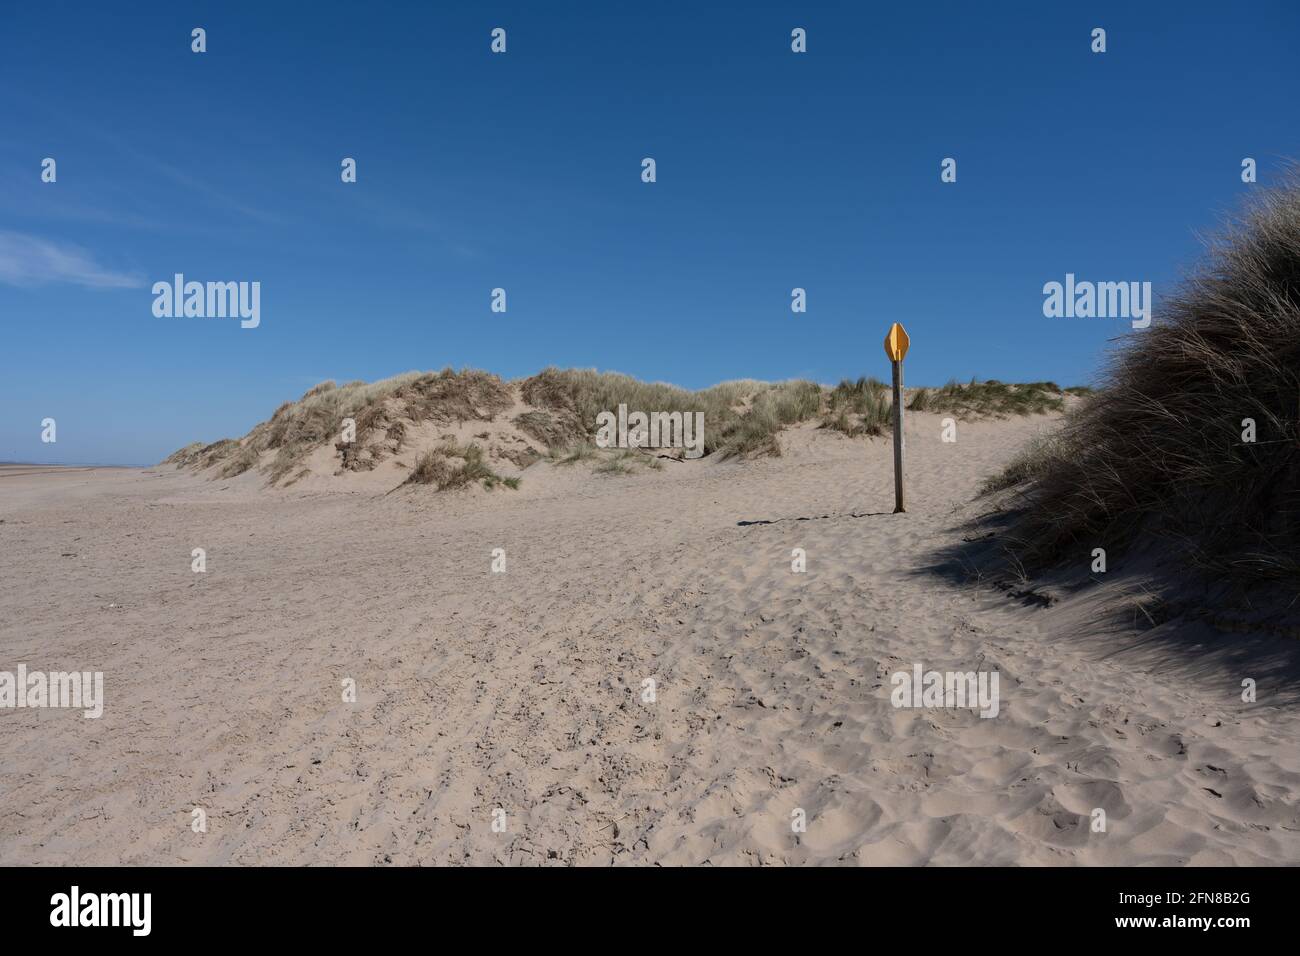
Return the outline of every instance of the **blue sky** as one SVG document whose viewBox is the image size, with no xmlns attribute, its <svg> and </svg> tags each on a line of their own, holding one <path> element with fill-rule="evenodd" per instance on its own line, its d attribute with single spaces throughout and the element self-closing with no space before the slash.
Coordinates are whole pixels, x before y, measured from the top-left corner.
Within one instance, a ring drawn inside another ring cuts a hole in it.
<svg viewBox="0 0 1300 956">
<path fill-rule="evenodd" d="M 730 378 L 888 376 L 881 340 L 892 320 L 910 330 L 909 385 L 968 378 L 1091 382 L 1112 339 L 1135 334 L 1124 320 L 1044 318 L 1042 285 L 1067 273 L 1098 280 L 1151 280 L 1159 296 L 1201 252 L 1198 239 L 1241 199 L 1240 160 L 1255 157 L 1265 187 L 1300 150 L 1294 98 L 1300 77 L 1295 3 L 1144 3 L 871 4 L 861 3 L 252 3 L 12 4 L 5 10 L 0 55 L 0 460 L 148 463 L 191 441 L 239 435 L 321 379 L 375 379 L 411 369 L 472 366 L 515 378 L 549 365 L 606 368 L 695 388 Z M 151 285 L 178 272 L 196 280 L 261 282 L 261 323 L 153 316 Z M 358 183 L 340 182 L 342 157 L 358 160 Z M 807 29 L 808 54 L 790 52 L 792 28 Z M 491 288 L 507 289 L 508 312 L 489 311 Z M 190 30 L 207 29 L 208 53 L 191 53 Z M 507 29 L 507 54 L 492 55 L 489 32 Z M 942 158 L 958 160 L 957 183 L 940 183 Z M 58 421 L 58 444 L 40 443 L 44 417 Z M 808 312 L 791 313 L 790 290 L 807 289 Z M 1107 53 L 1090 53 L 1090 31 L 1107 29 Z M 42 158 L 57 159 L 57 183 L 40 182 Z M 641 183 L 641 159 L 656 159 L 658 182 Z"/>
</svg>

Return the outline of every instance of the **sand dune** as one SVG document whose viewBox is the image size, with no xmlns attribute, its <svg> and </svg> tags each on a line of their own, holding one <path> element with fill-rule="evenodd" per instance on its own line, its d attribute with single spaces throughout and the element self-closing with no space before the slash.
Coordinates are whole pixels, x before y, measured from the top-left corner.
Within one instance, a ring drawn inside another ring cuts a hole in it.
<svg viewBox="0 0 1300 956">
<path fill-rule="evenodd" d="M 107 702 L 98 721 L 67 710 L 0 710 L 0 863 L 411 864 L 1251 864 L 1300 862 L 1300 721 L 1294 709 L 1240 700 L 1240 667 L 1187 668 L 1172 645 L 1155 655 L 1141 634 L 1099 624 L 1089 597 L 1043 608 L 927 570 L 959 537 L 980 481 L 1053 417 L 962 423 L 956 444 L 939 442 L 939 416 L 908 416 L 909 514 L 892 515 L 891 447 L 802 426 L 783 435 L 784 457 L 750 462 L 670 462 L 661 470 L 600 478 L 582 466 L 531 465 L 520 489 L 436 494 L 410 487 L 385 497 L 374 473 L 341 483 L 268 490 L 255 474 L 214 482 L 169 468 L 12 475 L 0 490 L 0 668 L 103 670 Z M 999 672 L 999 716 L 984 720 L 970 710 L 894 708 L 890 676 L 920 663 L 925 669 Z M 194 547 L 207 549 L 207 573 L 190 570 Z M 356 680 L 358 702 L 341 701 L 343 679 Z M 791 572 L 794 548 L 806 551 L 807 573 Z M 495 548 L 506 550 L 506 573 L 490 571 Z M 191 830 L 195 807 L 207 813 L 207 833 Z M 1105 833 L 1089 827 L 1097 807 L 1106 812 Z M 655 702 L 642 702 L 645 680 L 655 680 Z"/>
</svg>

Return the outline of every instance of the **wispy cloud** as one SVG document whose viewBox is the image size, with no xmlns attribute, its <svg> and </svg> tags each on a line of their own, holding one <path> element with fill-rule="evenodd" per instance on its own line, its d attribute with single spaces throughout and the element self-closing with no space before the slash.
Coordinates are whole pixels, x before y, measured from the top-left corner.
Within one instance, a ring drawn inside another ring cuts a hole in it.
<svg viewBox="0 0 1300 956">
<path fill-rule="evenodd" d="M 121 135 L 98 117 L 87 115 L 64 105 L 52 111 L 50 102 L 17 90 L 0 88 L 0 101 L 8 100 L 39 114 L 43 119 L 53 113 L 62 129 L 92 136 L 111 146 L 136 167 L 150 168 L 203 199 L 209 206 L 268 225 L 282 225 L 286 220 L 280 215 L 246 202 L 237 195 L 224 191 L 182 169 L 157 157 L 154 153 L 137 148 L 128 137 Z M 131 201 L 138 204 L 140 196 L 133 196 Z"/>
<path fill-rule="evenodd" d="M 68 283 L 93 288 L 130 288 L 144 286 L 143 277 L 114 271 L 96 262 L 92 254 L 78 246 L 53 241 L 17 232 L 0 230 L 0 282 L 18 286 L 32 286 L 50 283 Z"/>
</svg>

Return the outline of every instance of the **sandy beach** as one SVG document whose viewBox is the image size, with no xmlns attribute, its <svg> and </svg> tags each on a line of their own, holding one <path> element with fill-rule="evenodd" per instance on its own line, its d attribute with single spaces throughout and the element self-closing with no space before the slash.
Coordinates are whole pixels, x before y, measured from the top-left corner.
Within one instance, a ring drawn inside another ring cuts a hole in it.
<svg viewBox="0 0 1300 956">
<path fill-rule="evenodd" d="M 1095 596 L 1042 606 L 932 569 L 979 508 L 978 484 L 1056 416 L 962 423 L 957 443 L 940 442 L 939 415 L 908 416 L 909 514 L 894 515 L 890 439 L 854 440 L 806 424 L 782 434 L 783 456 L 747 462 L 668 462 L 661 470 L 606 477 L 541 461 L 526 469 L 520 489 L 429 494 L 374 472 L 271 490 L 252 472 L 224 481 L 173 469 L 4 469 L 0 492 L 0 667 L 104 672 L 103 717 L 57 709 L 0 710 L 0 864 L 895 864 L 984 865 L 1283 864 L 1300 862 L 1300 718 L 1291 707 L 1241 701 L 1241 670 L 1192 653 L 1203 633 L 1152 644 L 1147 633 L 1097 624 Z M 890 675 L 921 667 L 1000 674 L 1000 712 L 892 706 Z M 193 548 L 206 550 L 206 572 L 191 570 Z M 794 548 L 806 552 L 806 573 L 792 571 Z M 505 573 L 493 572 L 494 549 L 505 549 Z M 1100 807 L 1106 831 L 1089 826 Z"/>
</svg>

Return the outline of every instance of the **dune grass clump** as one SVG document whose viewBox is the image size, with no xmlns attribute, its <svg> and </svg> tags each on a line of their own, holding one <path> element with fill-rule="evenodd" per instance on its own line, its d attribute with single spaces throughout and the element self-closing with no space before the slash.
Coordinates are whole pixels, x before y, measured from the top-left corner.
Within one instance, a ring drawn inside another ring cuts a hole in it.
<svg viewBox="0 0 1300 956">
<path fill-rule="evenodd" d="M 552 413 L 553 421 L 547 427 L 567 438 L 565 444 L 595 436 L 597 416 L 602 412 L 616 412 L 621 403 L 631 411 L 673 413 L 703 412 L 704 416 L 705 454 L 717 450 L 725 425 L 738 416 L 736 408 L 749 394 L 741 383 L 726 383 L 700 391 L 693 391 L 662 383 L 647 383 L 619 373 L 580 369 L 562 369 L 549 368 L 521 383 L 521 395 L 525 402 Z"/>
<path fill-rule="evenodd" d="M 593 470 L 593 473 L 606 476 L 631 474 L 639 467 L 659 471 L 665 466 L 654 454 L 630 449 L 618 449 L 599 457 L 600 461 Z"/>
<path fill-rule="evenodd" d="M 780 457 L 781 451 L 777 437 L 781 424 L 770 407 L 762 406 L 750 410 L 742 417 L 735 419 L 727 429 L 725 439 L 719 450 L 720 461 L 733 458 Z"/>
<path fill-rule="evenodd" d="M 1300 578 L 1300 431 L 1300 181 L 1293 177 L 1282 188 L 1258 194 L 1212 244 L 1206 261 L 1166 304 L 1156 323 L 1132 337 L 1126 350 L 1114 356 L 1103 388 L 1069 417 L 1061 435 L 1031 464 L 1017 462 L 996 484 L 1022 484 L 1021 506 L 1010 528 L 1013 552 L 1028 567 L 1042 567 L 1104 547 L 1111 555 L 1154 542 L 1169 544 L 1193 567 L 1233 582 Z M 1248 418 L 1254 422 L 1254 441 L 1249 440 Z"/>
<path fill-rule="evenodd" d="M 823 393 L 821 386 L 816 383 L 804 380 L 794 380 L 773 384 L 757 395 L 753 402 L 754 406 L 765 404 L 769 405 L 774 416 L 782 425 L 794 424 L 812 419 L 818 415 L 822 407 Z"/>
<path fill-rule="evenodd" d="M 489 421 L 513 404 L 509 389 L 497 376 L 475 370 L 456 371 L 448 368 L 436 373 L 411 372 L 373 383 L 353 382 L 338 388 L 331 382 L 322 383 L 307 392 L 299 402 L 284 404 L 268 424 L 264 440 L 265 447 L 278 450 L 270 469 L 271 481 L 277 481 L 294 468 L 306 453 L 324 443 L 337 440 L 346 417 L 356 422 L 356 443 L 370 452 L 362 461 L 373 462 L 400 449 L 407 423 Z"/>
<path fill-rule="evenodd" d="M 721 441 L 718 447 L 719 459 L 764 457 L 780 457 L 781 451 L 777 436 L 784 427 L 814 418 L 821 412 L 824 391 L 818 384 L 802 380 L 793 380 L 765 386 L 750 398 L 749 407 L 727 419 L 723 424 Z"/>
<path fill-rule="evenodd" d="M 961 418 L 992 417 L 1002 418 L 1017 415 L 1028 415 L 1062 411 L 1064 407 L 1063 390 L 1053 382 L 1038 382 L 1011 384 L 994 379 L 983 381 L 973 379 L 968 383 L 950 382 L 939 388 L 922 388 L 917 390 L 907 406 L 909 410 L 951 414 Z"/>
<path fill-rule="evenodd" d="M 835 430 L 851 437 L 884 435 L 891 427 L 892 402 L 889 386 L 874 377 L 860 377 L 856 381 L 845 379 L 829 392 L 821 427 Z"/>
<path fill-rule="evenodd" d="M 552 463 L 559 465 L 569 465 L 597 458 L 599 451 L 595 445 L 586 441 L 581 441 L 565 446 L 555 445 L 548 450 L 548 456 Z"/>
<path fill-rule="evenodd" d="M 220 478 L 230 478 L 235 477 L 257 466 L 260 459 L 260 451 L 252 444 L 246 444 L 241 446 L 229 457 L 225 459 L 219 472 Z"/>
<path fill-rule="evenodd" d="M 1063 453 L 1065 446 L 1060 433 L 1053 432 L 1033 437 L 1001 472 L 986 479 L 981 486 L 979 495 L 987 495 L 1032 481 L 1046 474 L 1053 462 Z"/>
<path fill-rule="evenodd" d="M 277 453 L 268 467 L 270 480 L 276 483 L 297 466 L 305 455 L 322 444 L 339 440 L 344 419 L 351 418 L 356 421 L 358 443 L 364 444 L 375 423 L 375 409 L 405 386 L 419 379 L 421 373 L 409 372 L 372 383 L 356 381 L 338 387 L 333 381 L 322 382 L 306 392 L 297 402 L 286 402 L 275 412 L 270 420 L 254 429 L 245 440 L 260 446 L 259 450 L 273 450 Z M 456 375 L 450 369 L 440 375 Z"/>
<path fill-rule="evenodd" d="M 185 468 L 195 463 L 205 447 L 202 442 L 193 442 L 177 450 L 167 457 L 161 464 L 171 464 L 178 468 Z"/>
<path fill-rule="evenodd" d="M 576 418 L 567 416 L 561 417 L 547 411 L 533 410 L 516 416 L 512 421 L 519 430 L 540 442 L 547 449 L 563 448 L 580 441 L 586 437 L 586 432 L 578 425 Z"/>
<path fill-rule="evenodd" d="M 458 372 L 448 368 L 438 373 L 426 373 L 399 385 L 393 393 L 392 400 L 401 406 L 405 418 L 413 422 L 431 421 L 448 422 L 493 421 L 497 415 L 511 407 L 514 400 L 509 386 L 496 375 L 478 370 L 464 369 Z"/>
<path fill-rule="evenodd" d="M 196 457 L 197 467 L 204 469 L 211 467 L 216 464 L 237 453 L 240 448 L 240 441 L 233 439 L 221 439 L 202 448 Z"/>
<path fill-rule="evenodd" d="M 420 454 L 404 483 L 433 485 L 436 491 L 454 490 L 478 483 L 488 490 L 492 490 L 499 484 L 516 490 L 520 483 L 519 478 L 506 478 L 493 471 L 485 461 L 482 448 L 478 444 L 459 445 L 453 442 L 445 442 Z"/>
<path fill-rule="evenodd" d="M 663 464 L 653 450 L 639 450 L 626 448 L 612 449 L 603 449 L 590 442 L 581 441 L 567 446 L 555 446 L 550 449 L 548 457 L 552 464 L 566 466 L 584 462 L 595 462 L 593 473 L 605 475 L 630 474 L 638 466 L 652 470 L 662 470 Z"/>
<path fill-rule="evenodd" d="M 585 442 L 595 435 L 597 416 L 602 412 L 616 412 L 621 403 L 630 411 L 704 413 L 704 455 L 721 452 L 720 458 L 780 453 L 776 435 L 782 427 L 817 416 L 821 403 L 821 388 L 816 383 L 799 381 L 772 383 L 742 380 L 721 383 L 697 392 L 662 383 L 645 383 L 620 373 L 549 368 L 521 383 L 521 397 L 528 403 L 552 413 L 552 422 L 528 422 L 535 428 L 546 428 Z M 570 438 L 563 446 L 572 446 L 576 439 Z"/>
</svg>

